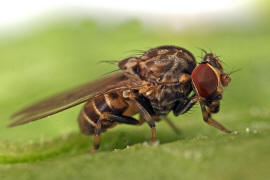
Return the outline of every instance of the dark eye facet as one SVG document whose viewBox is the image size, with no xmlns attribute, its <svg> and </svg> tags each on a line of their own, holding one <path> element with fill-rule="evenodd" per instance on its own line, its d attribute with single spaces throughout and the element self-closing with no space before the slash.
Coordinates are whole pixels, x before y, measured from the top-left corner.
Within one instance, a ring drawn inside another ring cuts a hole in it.
<svg viewBox="0 0 270 180">
<path fill-rule="evenodd" d="M 193 84 L 196 89 L 198 93 L 201 97 L 207 98 L 214 94 L 217 90 L 218 84 L 218 80 L 217 76 L 214 71 L 211 67 L 208 67 L 211 65 L 205 64 L 200 64 L 193 70 L 192 75 L 192 80 Z"/>
</svg>

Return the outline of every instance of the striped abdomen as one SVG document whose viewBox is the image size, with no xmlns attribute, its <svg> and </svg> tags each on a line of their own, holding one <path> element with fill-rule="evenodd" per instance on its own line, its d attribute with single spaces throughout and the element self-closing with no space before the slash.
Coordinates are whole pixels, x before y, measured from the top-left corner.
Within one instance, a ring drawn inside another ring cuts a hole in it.
<svg viewBox="0 0 270 180">
<path fill-rule="evenodd" d="M 114 92 L 106 94 L 97 97 L 92 100 L 87 102 L 84 106 L 79 116 L 78 120 L 80 129 L 83 134 L 87 135 L 94 134 L 95 127 L 97 122 L 100 118 L 103 113 L 110 113 L 116 115 L 122 115 L 131 116 L 135 114 L 136 114 L 136 112 L 133 106 L 130 102 L 123 98 L 122 93 L 123 92 Z M 103 132 L 108 128 L 115 126 L 117 124 L 116 122 L 112 122 L 105 119 L 103 119 L 102 122 L 102 130 Z"/>
</svg>

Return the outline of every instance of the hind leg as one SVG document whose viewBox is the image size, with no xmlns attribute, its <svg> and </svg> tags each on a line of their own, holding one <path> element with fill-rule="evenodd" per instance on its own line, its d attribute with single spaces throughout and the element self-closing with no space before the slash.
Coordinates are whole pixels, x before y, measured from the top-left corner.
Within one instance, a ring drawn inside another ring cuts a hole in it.
<svg viewBox="0 0 270 180">
<path fill-rule="evenodd" d="M 140 122 L 131 117 L 119 115 L 117 115 L 109 113 L 103 113 L 100 117 L 96 124 L 94 136 L 94 146 L 91 150 L 90 148 L 90 152 L 94 152 L 99 149 L 100 141 L 100 136 L 102 129 L 102 122 L 105 121 L 110 121 L 112 123 L 118 123 L 134 125 L 138 125 L 139 123 Z"/>
<path fill-rule="evenodd" d="M 97 123 L 95 128 L 94 141 L 94 147 L 90 149 L 90 152 L 94 152 L 99 149 L 100 141 L 101 127 L 102 127 L 101 123 L 101 119 L 99 119 Z"/>
</svg>

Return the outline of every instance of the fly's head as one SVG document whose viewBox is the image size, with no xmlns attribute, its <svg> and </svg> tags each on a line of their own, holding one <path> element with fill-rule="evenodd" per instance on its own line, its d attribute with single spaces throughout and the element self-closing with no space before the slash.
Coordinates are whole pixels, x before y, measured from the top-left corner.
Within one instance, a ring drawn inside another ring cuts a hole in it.
<svg viewBox="0 0 270 180">
<path fill-rule="evenodd" d="M 193 87 L 195 91 L 200 98 L 204 100 L 205 105 L 208 106 L 209 110 L 211 113 L 215 113 L 219 111 L 220 101 L 222 98 L 223 88 L 227 87 L 228 85 L 231 81 L 229 74 L 225 73 L 221 64 L 221 61 L 215 55 L 211 53 L 207 53 L 204 57 L 202 62 L 193 70 L 192 75 L 192 81 Z"/>
</svg>

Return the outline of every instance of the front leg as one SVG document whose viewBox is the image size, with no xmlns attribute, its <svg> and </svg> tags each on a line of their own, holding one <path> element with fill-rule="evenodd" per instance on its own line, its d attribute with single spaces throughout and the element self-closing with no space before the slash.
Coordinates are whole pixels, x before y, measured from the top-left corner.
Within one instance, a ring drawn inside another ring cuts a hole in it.
<svg viewBox="0 0 270 180">
<path fill-rule="evenodd" d="M 225 127 L 213 119 L 211 117 L 211 112 L 210 114 L 209 110 L 206 109 L 205 105 L 201 100 L 200 102 L 201 107 L 203 118 L 203 120 L 208 124 L 224 132 L 229 134 L 230 132 L 231 134 L 231 131 L 226 129 Z"/>
<path fill-rule="evenodd" d="M 196 96 L 195 94 L 193 95 L 189 98 L 185 100 L 188 102 L 184 103 L 184 104 L 179 102 L 175 107 L 173 110 L 174 115 L 177 116 L 178 116 L 185 113 L 193 107 L 199 100 L 198 96 Z"/>
</svg>

